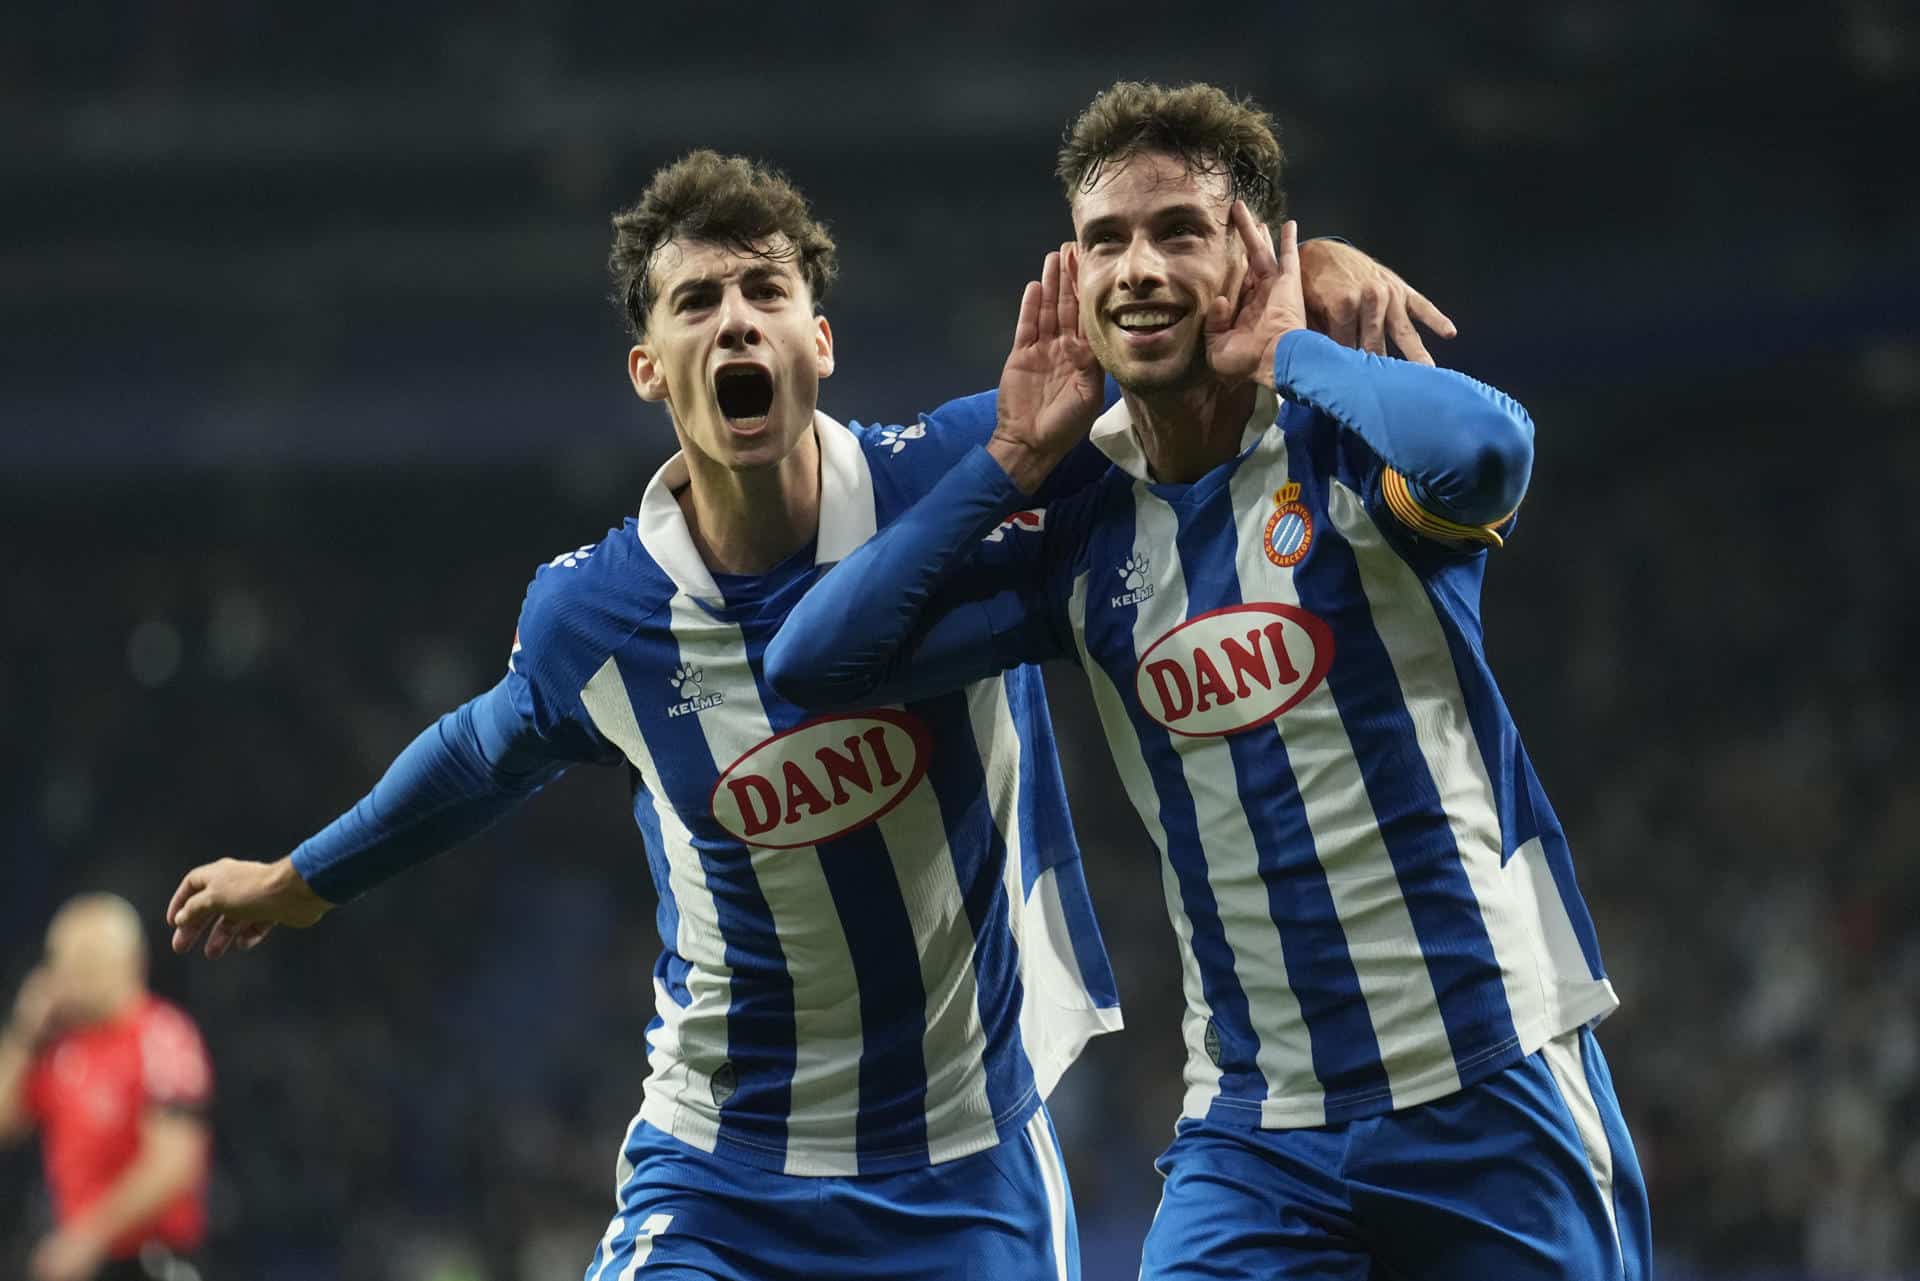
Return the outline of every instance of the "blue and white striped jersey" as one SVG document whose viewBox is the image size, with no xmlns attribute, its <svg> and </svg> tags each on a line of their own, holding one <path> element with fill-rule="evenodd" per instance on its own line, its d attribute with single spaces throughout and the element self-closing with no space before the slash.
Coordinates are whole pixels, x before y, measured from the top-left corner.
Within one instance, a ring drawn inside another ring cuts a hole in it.
<svg viewBox="0 0 1920 1281">
<path fill-rule="evenodd" d="M 1186 1115 L 1267 1128 L 1311 1126 L 1366 1117 L 1441 1097 L 1513 1063 L 1561 1033 L 1598 1020 L 1616 1006 L 1563 836 L 1487 665 L 1478 610 L 1485 549 L 1415 536 L 1390 508 L 1408 501 L 1404 483 L 1358 437 L 1321 412 L 1262 392 L 1238 457 L 1190 485 L 1153 484 L 1123 401 L 1101 417 L 1092 437 L 1116 465 L 1100 483 L 1045 510 L 1040 533 L 1023 532 L 996 553 L 1006 578 L 1042 582 L 1025 607 L 1045 611 L 1046 648 L 1076 657 L 1088 676 L 1121 778 L 1163 857 L 1164 890 L 1185 965 Z"/>
<path fill-rule="evenodd" d="M 653 972 L 657 1014 L 648 1030 L 650 1068 L 638 1117 L 696 1147 L 791 1175 L 841 1175 L 904 1169 L 952 1160 L 1016 1135 L 1090 1036 L 1120 1026 L 1114 982 L 1087 897 L 1038 672 L 1024 668 L 927 700 L 814 719 L 770 690 L 761 664 L 766 643 L 813 579 L 927 491 L 959 453 L 985 436 L 926 427 L 850 428 L 818 414 L 822 493 L 817 543 L 770 573 L 748 578 L 712 574 L 697 554 L 673 492 L 688 482 L 678 455 L 651 480 L 637 518 L 537 571 L 522 614 L 509 681 L 515 702 L 563 753 L 629 766 L 635 815 L 658 891 L 662 952 Z"/>
</svg>

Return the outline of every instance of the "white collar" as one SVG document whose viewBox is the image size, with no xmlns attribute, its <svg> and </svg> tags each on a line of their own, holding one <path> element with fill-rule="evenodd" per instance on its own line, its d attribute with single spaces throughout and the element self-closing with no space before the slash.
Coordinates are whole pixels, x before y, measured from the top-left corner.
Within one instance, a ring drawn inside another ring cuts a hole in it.
<svg viewBox="0 0 1920 1281">
<path fill-rule="evenodd" d="M 851 430 L 818 410 L 813 420 L 819 444 L 821 487 L 815 563 L 837 563 L 875 533 L 876 521 L 872 479 L 864 452 Z M 645 550 L 683 593 L 719 605 L 723 600 L 710 571 L 697 551 L 674 491 L 690 483 L 689 469 L 683 453 L 676 453 L 661 466 L 646 487 L 637 517 L 637 534 Z"/>
<path fill-rule="evenodd" d="M 1090 441 L 1120 469 L 1140 480 L 1153 482 L 1146 456 L 1137 436 L 1127 401 L 1123 396 L 1099 416 L 1091 430 Z M 1278 421 L 1281 401 L 1273 390 L 1261 386 L 1257 388 L 1254 406 L 1243 433 L 1239 452 L 1244 453 Z"/>
</svg>

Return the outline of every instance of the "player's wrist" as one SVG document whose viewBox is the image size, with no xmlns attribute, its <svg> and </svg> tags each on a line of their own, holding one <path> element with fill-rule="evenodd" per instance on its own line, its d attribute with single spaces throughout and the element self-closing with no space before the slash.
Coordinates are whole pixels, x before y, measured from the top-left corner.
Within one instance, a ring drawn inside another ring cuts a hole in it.
<svg viewBox="0 0 1920 1281">
<path fill-rule="evenodd" d="M 1023 495 L 1031 496 L 1071 450 L 996 430 L 987 445 L 987 450 Z"/>
<path fill-rule="evenodd" d="M 285 856 L 273 864 L 270 872 L 272 896 L 278 901 L 295 906 L 302 914 L 311 913 L 311 919 L 297 922 L 301 924 L 311 924 L 337 905 L 316 891 L 301 873 L 290 856 Z"/>
</svg>

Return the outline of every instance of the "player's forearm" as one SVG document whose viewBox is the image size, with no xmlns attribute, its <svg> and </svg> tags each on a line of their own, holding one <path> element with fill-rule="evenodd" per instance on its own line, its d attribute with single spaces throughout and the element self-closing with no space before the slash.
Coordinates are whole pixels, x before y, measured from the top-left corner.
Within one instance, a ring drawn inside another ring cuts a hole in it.
<svg viewBox="0 0 1920 1281">
<path fill-rule="evenodd" d="M 1418 502 L 1439 515 L 1471 526 L 1501 520 L 1518 507 L 1531 473 L 1534 429 L 1526 410 L 1504 393 L 1456 372 L 1348 350 L 1317 334 L 1295 330 L 1279 340 L 1274 363 L 1275 385 L 1286 395 L 1323 411 L 1357 434 L 1380 458 L 1406 479 Z"/>
<path fill-rule="evenodd" d="M 1022 493 L 986 449 L 971 451 L 914 507 L 855 551 L 815 584 L 786 620 L 766 651 L 765 670 L 770 684 L 783 698 L 805 707 L 828 708 L 930 695 L 1003 669 L 988 615 L 978 601 L 944 613 L 935 596 L 1006 514 L 1024 502 Z"/>
<path fill-rule="evenodd" d="M 191 1188 L 203 1175 L 209 1145 L 203 1122 L 178 1116 L 144 1126 L 138 1153 L 104 1195 L 68 1227 L 70 1231 L 81 1232 L 99 1242 L 108 1243 L 152 1220 L 182 1193 Z"/>
<path fill-rule="evenodd" d="M 291 855 L 294 868 L 313 890 L 332 903 L 341 903 L 484 830 L 562 772 L 562 763 L 542 759 L 526 746 L 535 736 L 514 710 L 504 684 L 445 715 L 407 747 L 366 797 L 320 832 L 301 844 Z"/>
</svg>

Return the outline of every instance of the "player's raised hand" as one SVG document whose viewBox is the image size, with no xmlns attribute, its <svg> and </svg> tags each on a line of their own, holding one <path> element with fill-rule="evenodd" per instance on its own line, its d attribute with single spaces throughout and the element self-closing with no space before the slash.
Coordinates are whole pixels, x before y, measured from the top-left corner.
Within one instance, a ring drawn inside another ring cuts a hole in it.
<svg viewBox="0 0 1920 1281">
<path fill-rule="evenodd" d="M 1249 263 L 1237 300 L 1222 296 L 1213 300 L 1206 317 L 1205 338 L 1208 361 L 1217 375 L 1230 382 L 1253 380 L 1272 387 L 1275 347 L 1285 333 L 1307 327 L 1295 222 L 1290 220 L 1282 226 L 1277 249 L 1253 218 L 1243 201 L 1235 200 L 1229 218 L 1240 236 Z"/>
<path fill-rule="evenodd" d="M 1303 293 L 1310 327 L 1346 346 L 1386 356 L 1388 339 L 1403 358 L 1431 366 L 1434 362 L 1419 333 L 1419 325 L 1441 338 L 1455 337 L 1458 330 L 1450 319 L 1399 275 L 1355 247 L 1330 240 L 1312 240 L 1299 245 Z"/>
<path fill-rule="evenodd" d="M 1032 493 L 1054 465 L 1084 437 L 1102 407 L 1104 375 L 1081 329 L 1070 244 L 1046 256 L 1040 280 L 1029 282 L 1023 294 L 1012 347 L 998 389 L 996 427 L 990 449 L 1024 492 Z"/>
<path fill-rule="evenodd" d="M 176 889 L 166 912 L 167 923 L 173 928 L 172 947 L 177 954 L 189 951 L 204 937 L 204 954 L 214 960 L 235 946 L 246 951 L 258 945 L 277 924 L 303 929 L 317 922 L 333 905 L 311 889 L 294 868 L 288 857 L 271 863 L 226 858 L 191 870 Z"/>
</svg>

